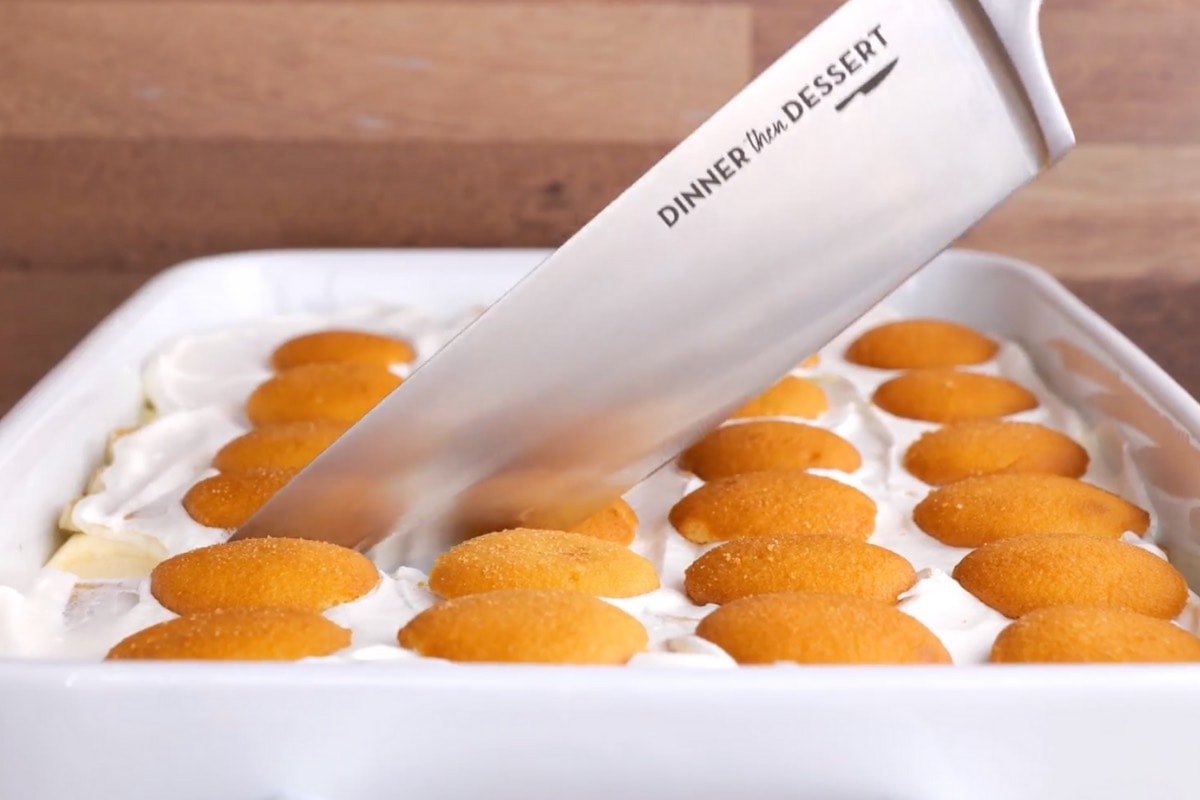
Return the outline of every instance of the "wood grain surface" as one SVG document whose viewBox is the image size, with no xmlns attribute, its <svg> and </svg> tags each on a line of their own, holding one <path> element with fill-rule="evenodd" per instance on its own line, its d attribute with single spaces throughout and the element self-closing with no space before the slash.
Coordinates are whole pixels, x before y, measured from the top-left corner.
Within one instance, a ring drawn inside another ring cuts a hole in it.
<svg viewBox="0 0 1200 800">
<path fill-rule="evenodd" d="M 303 246 L 552 246 L 560 243 L 739 88 L 840 4 L 834 0 L 677 0 L 673 2 L 524 0 L 307 0 L 0 0 L 0 413 L 101 317 L 153 272 L 192 256 L 248 248 Z M 1192 0 L 1047 0 L 1041 21 L 1048 57 L 1081 145 L 1052 172 L 1020 192 L 969 233 L 962 243 L 1030 259 L 1061 277 L 1161 361 L 1192 392 L 1200 391 L 1200 360 L 1187 345 L 1200 327 L 1200 189 L 1200 5 Z"/>
</svg>

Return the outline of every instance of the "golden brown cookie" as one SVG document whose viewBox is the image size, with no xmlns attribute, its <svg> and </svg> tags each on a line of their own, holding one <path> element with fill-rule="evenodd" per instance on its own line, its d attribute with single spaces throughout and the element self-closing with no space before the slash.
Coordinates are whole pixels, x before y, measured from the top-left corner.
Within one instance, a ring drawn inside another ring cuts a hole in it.
<svg viewBox="0 0 1200 800">
<path fill-rule="evenodd" d="M 399 631 L 398 640 L 401 645 L 424 656 L 458 661 L 587 664 L 623 664 L 648 645 L 648 636 L 643 626 L 632 616 L 603 601 L 579 592 L 554 589 L 508 589 L 467 596 L 442 602 L 419 614 Z"/>
<path fill-rule="evenodd" d="M 609 541 L 622 545 L 628 545 L 633 542 L 639 521 L 634 509 L 623 499 L 619 499 L 567 530 L 571 532 Z"/>
<path fill-rule="evenodd" d="M 862 459 L 854 445 L 832 432 L 818 427 L 792 422 L 766 420 L 725 425 L 712 431 L 681 454 L 679 464 L 682 469 L 690 471 L 705 480 L 713 480 L 751 472 L 789 470 L 828 469 L 850 473 L 862 467 Z"/>
<path fill-rule="evenodd" d="M 349 426 L 344 423 L 321 421 L 306 421 L 267 425 L 253 430 L 229 442 L 215 454 L 212 465 L 223 472 L 242 472 L 268 468 L 273 469 L 300 470 L 334 442 Z"/>
<path fill-rule="evenodd" d="M 1167 621 L 1123 610 L 1090 606 L 1055 606 L 1034 611 L 1022 617 L 1000 632 L 992 648 L 990 661 L 997 663 L 1174 662 L 1181 661 L 1200 661 L 1200 638 Z"/>
<path fill-rule="evenodd" d="M 916 477 L 929 484 L 940 485 L 979 475 L 1023 472 L 1056 474 L 1077 479 L 1086 473 L 1090 458 L 1085 449 L 1066 435 L 1036 423 L 992 420 L 978 420 L 957 423 L 926 433 L 909 447 L 904 458 L 904 467 Z"/>
<path fill-rule="evenodd" d="M 697 635 L 719 646 L 740 664 L 763 664 L 784 661 L 815 664 L 946 664 L 952 661 L 938 638 L 918 621 L 886 603 L 845 595 L 810 593 L 781 593 L 750 596 L 725 604 L 702 620 L 696 630 Z"/>
<path fill-rule="evenodd" d="M 236 529 L 243 524 L 294 476 L 295 470 L 259 469 L 247 472 L 221 473 L 204 479 L 192 486 L 183 497 L 182 503 L 189 516 L 202 525 L 215 528 Z"/>
<path fill-rule="evenodd" d="M 368 412 L 389 393 L 402 383 L 401 379 L 383 367 L 374 364 L 357 362 L 338 362 L 302 365 L 281 372 L 256 388 L 246 402 L 246 413 L 255 426 L 316 420 L 352 424 Z"/>
<path fill-rule="evenodd" d="M 659 589 L 659 581 L 653 566 L 649 561 L 618 544 L 581 534 L 558 531 L 518 528 L 479 536 L 457 545 L 438 557 L 429 573 L 429 588 L 440 596 L 450 598 L 502 589 L 561 589 L 614 598 L 635 596 Z"/>
<path fill-rule="evenodd" d="M 971 328 L 957 323 L 933 319 L 912 319 L 885 324 L 865 332 L 848 347 L 845 356 L 846 360 L 854 364 L 885 369 L 915 369 L 977 364 L 993 359 L 999 349 L 996 342 Z"/>
<path fill-rule="evenodd" d="M 951 369 L 928 369 L 905 373 L 880 385 L 873 394 L 873 402 L 882 409 L 898 417 L 932 422 L 947 423 L 979 419 L 1002 417 L 1039 407 L 1037 398 L 1025 388 L 1005 378 Z"/>
<path fill-rule="evenodd" d="M 1148 529 L 1149 517 L 1145 511 L 1116 495 L 1089 484 L 1063 476 L 1031 474 L 996 474 L 965 479 L 936 489 L 914 507 L 914 521 L 922 530 L 947 545 L 961 547 L 976 547 L 989 542 L 1016 536 L 1041 533 L 1076 533 L 1117 539 L 1126 531 L 1141 535 Z"/>
<path fill-rule="evenodd" d="M 732 415 L 732 418 L 742 418 L 783 416 L 816 419 L 829 408 L 828 400 L 823 390 L 814 381 L 790 375 L 784 378 Z"/>
<path fill-rule="evenodd" d="M 874 530 L 876 505 L 867 495 L 852 487 L 832 479 L 799 471 L 750 473 L 708 483 L 681 499 L 669 512 L 669 521 L 684 537 L 697 544 L 726 540 L 739 537 L 781 533 L 801 533 L 843 536 L 865 540 Z"/>
<path fill-rule="evenodd" d="M 685 572 L 685 592 L 695 604 L 722 603 L 753 595 L 789 592 L 811 592 L 849 595 L 891 603 L 916 583 L 916 572 L 907 560 L 890 550 L 844 537 L 800 534 L 776 534 L 735 539 L 707 552 L 690 565 Z"/>
<path fill-rule="evenodd" d="M 1187 585 L 1182 575 L 1164 559 L 1133 545 L 1116 540 L 1073 534 L 1040 534 L 1020 536 L 988 543 L 969 553 L 954 569 L 953 576 L 964 588 L 983 602 L 1013 619 L 1040 608 L 1063 605 L 1090 605 L 1127 610 L 1166 619 L 1175 618 L 1187 602 Z"/>
<path fill-rule="evenodd" d="M 364 362 L 386 367 L 393 364 L 413 362 L 416 354 L 410 343 L 391 337 L 362 331 L 344 330 L 326 330 L 296 337 L 285 342 L 274 351 L 271 357 L 271 366 L 280 371 L 307 364 L 341 362 Z"/>
<path fill-rule="evenodd" d="M 151 574 L 150 592 L 166 608 L 180 614 L 235 608 L 272 607 L 319 611 L 359 598 L 373 589 L 379 582 L 378 571 L 371 561 L 358 552 L 322 541 L 282 538 L 252 538 L 223 543 L 185 552 L 160 563 Z"/>
<path fill-rule="evenodd" d="M 180 617 L 147 628 L 124 639 L 110 650 L 107 659 L 266 660 L 296 660 L 307 657 L 327 656 L 347 647 L 351 644 L 351 633 L 315 612 L 276 608 L 257 608 L 214 611 Z"/>
</svg>

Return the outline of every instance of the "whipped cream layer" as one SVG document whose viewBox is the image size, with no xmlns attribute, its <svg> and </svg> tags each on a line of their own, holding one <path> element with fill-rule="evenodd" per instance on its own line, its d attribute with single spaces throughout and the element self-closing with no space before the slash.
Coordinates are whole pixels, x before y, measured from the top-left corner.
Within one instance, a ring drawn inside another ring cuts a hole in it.
<svg viewBox="0 0 1200 800">
<path fill-rule="evenodd" d="M 214 473 L 210 459 L 222 445 L 251 428 L 242 407 L 251 390 L 270 377 L 269 354 L 288 338 L 320 329 L 351 328 L 397 336 L 413 342 L 417 361 L 395 371 L 404 377 L 473 319 L 474 309 L 440 320 L 411 309 L 374 307 L 281 317 L 182 338 L 153 357 L 143 372 L 149 421 L 113 442 L 109 463 L 97 473 L 87 494 L 64 511 L 65 528 L 137 546 L 158 559 L 225 540 L 229 532 L 199 525 L 182 509 L 181 498 L 194 483 Z M 985 662 L 995 637 L 1011 621 L 968 594 L 949 574 L 969 549 L 945 546 L 916 528 L 911 510 L 931 489 L 901 467 L 907 446 L 937 425 L 897 418 L 870 404 L 875 387 L 898 373 L 852 365 L 840 358 L 847 344 L 868 328 L 899 318 L 883 305 L 869 313 L 822 350 L 818 364 L 792 372 L 817 382 L 828 395 L 830 409 L 817 420 L 796 420 L 828 428 L 857 446 L 864 463 L 854 474 L 813 470 L 862 490 L 877 503 L 876 529 L 868 541 L 900 553 L 919 571 L 918 583 L 901 597 L 898 608 L 921 621 L 942 640 L 957 665 Z M 31 657 L 99 659 L 124 636 L 173 616 L 149 594 L 148 581 L 81 582 L 69 574 L 48 566 L 20 586 L 0 586 L 0 654 Z M 683 592 L 683 570 L 712 545 L 696 546 L 675 532 L 666 519 L 671 506 L 702 482 L 668 465 L 625 495 L 641 521 L 632 549 L 656 565 L 663 587 L 636 598 L 607 600 L 638 618 L 649 631 L 651 647 L 631 661 L 632 666 L 728 667 L 736 665 L 721 649 L 693 635 L 697 622 L 717 606 L 695 606 Z M 1092 460 L 1085 480 L 1146 506 L 1146 498 L 1118 437 L 1090 427 L 1046 387 L 1025 352 L 1013 342 L 1003 342 L 994 360 L 969 370 L 1011 378 L 1037 395 L 1040 407 L 1009 419 L 1037 422 L 1067 433 L 1086 448 Z M 368 596 L 329 610 L 326 616 L 352 631 L 352 646 L 322 661 L 401 660 L 415 664 L 442 663 L 416 656 L 396 644 L 396 630 L 436 601 L 419 570 L 404 568 L 387 575 Z M 1200 603 L 1192 593 L 1177 623 L 1200 634 Z M 1157 555 L 1155 519 L 1144 539 L 1129 533 L 1124 539 Z"/>
</svg>

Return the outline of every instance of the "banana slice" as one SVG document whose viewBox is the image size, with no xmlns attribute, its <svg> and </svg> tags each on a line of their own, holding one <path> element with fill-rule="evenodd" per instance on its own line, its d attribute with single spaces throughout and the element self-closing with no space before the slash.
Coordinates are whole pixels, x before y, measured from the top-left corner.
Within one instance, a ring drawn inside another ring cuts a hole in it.
<svg viewBox="0 0 1200 800">
<path fill-rule="evenodd" d="M 148 542 L 146 546 L 76 532 L 49 559 L 48 566 L 71 573 L 83 579 L 107 580 L 147 577 L 155 566 L 166 557 L 166 553 L 155 552 Z"/>
</svg>

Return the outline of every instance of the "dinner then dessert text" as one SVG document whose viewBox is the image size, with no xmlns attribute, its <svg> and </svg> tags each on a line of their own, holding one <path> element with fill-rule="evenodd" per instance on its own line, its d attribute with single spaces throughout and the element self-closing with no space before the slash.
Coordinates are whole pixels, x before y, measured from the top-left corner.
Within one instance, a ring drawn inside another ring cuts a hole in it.
<svg viewBox="0 0 1200 800">
<path fill-rule="evenodd" d="M 847 87 L 834 107 L 840 113 L 852 100 L 875 90 L 891 73 L 898 59 L 894 58 L 864 80 L 855 80 L 871 63 L 880 59 L 889 48 L 889 39 L 883 34 L 883 24 L 877 24 L 846 48 L 779 105 L 775 115 L 764 124 L 753 127 L 744 134 L 744 142 L 728 148 L 724 154 L 714 160 L 691 182 L 657 210 L 657 216 L 670 229 L 750 163 L 751 154 L 759 154 L 797 125 L 826 99 L 842 88 Z"/>
</svg>

